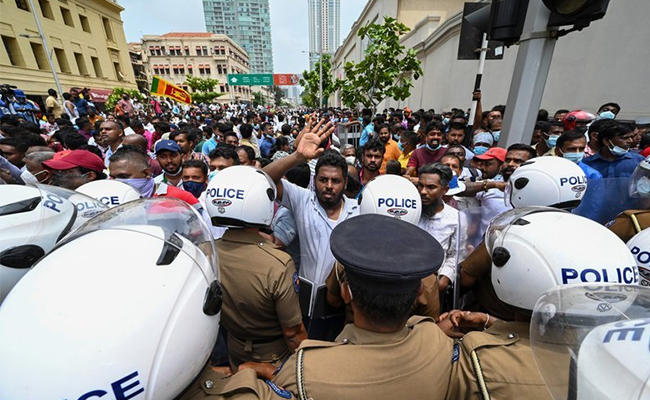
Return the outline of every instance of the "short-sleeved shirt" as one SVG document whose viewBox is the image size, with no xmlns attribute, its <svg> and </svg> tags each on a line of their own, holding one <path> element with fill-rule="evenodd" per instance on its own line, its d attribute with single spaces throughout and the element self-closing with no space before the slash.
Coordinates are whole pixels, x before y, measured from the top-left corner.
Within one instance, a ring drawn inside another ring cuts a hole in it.
<svg viewBox="0 0 650 400">
<path fill-rule="evenodd" d="M 280 240 L 285 245 L 284 250 L 292 257 L 297 271 L 300 271 L 300 242 L 293 213 L 285 207 L 280 207 L 273 218 L 272 225 L 273 233 L 276 239 Z"/>
<path fill-rule="evenodd" d="M 593 155 L 583 160 L 584 163 L 600 172 L 603 178 L 615 178 L 630 177 L 637 166 L 644 158 L 639 153 L 628 152 L 622 156 L 617 157 L 617 159 L 610 161 L 603 159 L 600 151 Z"/>
<path fill-rule="evenodd" d="M 223 302 L 221 321 L 229 333 L 240 339 L 247 340 L 256 340 L 283 335 L 283 329 L 298 325 L 303 321 L 294 278 L 295 268 L 290 256 L 256 233 L 242 229 L 230 228 L 216 244 L 219 256 L 219 265 L 223 294 Z"/>
<path fill-rule="evenodd" d="M 405 170 L 406 169 L 411 156 L 412 156 L 413 152 L 413 149 L 412 151 L 406 154 L 402 152 L 401 152 L 399 157 L 398 158 L 399 163 L 400 161 L 401 168 Z"/>
<path fill-rule="evenodd" d="M 394 140 L 390 139 L 385 145 L 385 151 L 383 161 L 380 169 L 380 173 L 385 173 L 386 165 L 389 160 L 398 160 L 401 155 L 398 144 Z"/>
<path fill-rule="evenodd" d="M 215 138 L 213 135 L 213 137 L 203 143 L 203 145 L 201 151 L 205 156 L 209 156 L 210 152 L 216 148 L 217 147 L 217 143 Z"/>
<path fill-rule="evenodd" d="M 332 222 L 318 200 L 314 191 L 302 188 L 283 179 L 283 196 L 281 204 L 291 210 L 295 219 L 298 234 L 300 238 L 301 258 L 300 276 L 305 278 L 314 283 L 314 291 L 320 285 L 324 284 L 334 264 L 335 260 L 330 248 L 330 235 L 336 224 L 359 214 L 359 207 L 355 202 L 343 196 L 343 208 L 337 221 Z"/>
<path fill-rule="evenodd" d="M 423 146 L 413 151 L 413 153 L 411 156 L 407 165 L 409 167 L 416 167 L 416 173 L 418 169 L 426 164 L 438 162 L 442 157 L 446 151 L 446 148 L 441 146 L 438 150 L 432 151 Z"/>
<path fill-rule="evenodd" d="M 47 110 L 52 109 L 52 114 L 54 115 L 55 119 L 59 119 L 62 115 L 63 111 L 62 107 L 54 96 L 48 96 L 46 99 L 46 108 Z"/>
</svg>

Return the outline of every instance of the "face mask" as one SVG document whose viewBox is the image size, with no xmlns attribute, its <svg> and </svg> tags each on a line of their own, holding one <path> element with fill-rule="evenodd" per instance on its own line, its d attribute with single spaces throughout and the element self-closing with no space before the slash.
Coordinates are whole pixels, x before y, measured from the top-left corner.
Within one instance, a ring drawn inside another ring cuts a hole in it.
<svg viewBox="0 0 650 400">
<path fill-rule="evenodd" d="M 548 147 L 551 148 L 555 147 L 556 145 L 557 140 L 559 137 L 559 135 L 552 135 L 547 139 L 545 139 L 545 141 Z"/>
<path fill-rule="evenodd" d="M 609 111 L 604 111 L 599 114 L 600 119 L 613 119 L 615 118 L 615 114 L 613 112 Z"/>
<path fill-rule="evenodd" d="M 174 173 L 172 173 L 165 171 L 165 174 L 174 177 L 179 176 L 182 172 L 182 167 L 178 167 L 180 168 Z"/>
<path fill-rule="evenodd" d="M 637 190 L 638 194 L 640 194 L 646 196 L 650 195 L 650 179 L 644 176 L 639 179 L 639 180 L 636 185 Z"/>
<path fill-rule="evenodd" d="M 624 149 L 618 146 L 614 145 L 613 147 L 609 147 L 609 149 L 613 155 L 618 156 L 622 156 L 628 153 L 629 149 Z"/>
<path fill-rule="evenodd" d="M 123 182 L 130 185 L 140 192 L 140 194 L 145 198 L 152 197 L 155 185 L 153 178 L 130 178 L 128 179 L 115 179 L 118 181 Z"/>
<path fill-rule="evenodd" d="M 583 157 L 584 159 L 585 153 L 583 152 L 575 152 L 571 153 L 563 153 L 563 158 L 567 159 L 577 164 L 582 161 Z"/>
<path fill-rule="evenodd" d="M 448 118 L 444 118 L 443 120 L 443 124 L 446 125 L 450 122 L 450 119 Z"/>
<path fill-rule="evenodd" d="M 26 169 L 21 173 L 20 177 L 24 182 L 24 183 L 28 185 L 36 185 L 40 183 L 41 183 L 36 176 L 47 171 L 44 170 L 39 172 L 35 175 Z"/>
<path fill-rule="evenodd" d="M 431 147 L 428 143 L 424 146 L 431 151 L 436 151 L 441 148 L 441 144 L 438 144 L 436 148 Z"/>
<path fill-rule="evenodd" d="M 404 147 L 401 142 L 398 142 L 398 147 L 400 151 L 404 151 Z"/>
<path fill-rule="evenodd" d="M 197 198 L 199 197 L 205 188 L 205 184 L 203 183 L 196 182 L 192 181 L 186 181 L 184 182 L 183 183 L 183 189 L 189 192 Z"/>
<path fill-rule="evenodd" d="M 496 131 L 493 131 L 492 134 L 493 138 L 495 143 L 499 141 L 500 135 L 500 130 Z"/>
<path fill-rule="evenodd" d="M 480 155 L 485 154 L 488 150 L 489 148 L 485 146 L 475 146 L 473 149 L 473 153 L 476 155 Z"/>
<path fill-rule="evenodd" d="M 208 181 L 210 181 L 216 176 L 219 171 L 217 170 L 213 170 L 215 171 L 211 171 L 208 175 Z"/>
</svg>

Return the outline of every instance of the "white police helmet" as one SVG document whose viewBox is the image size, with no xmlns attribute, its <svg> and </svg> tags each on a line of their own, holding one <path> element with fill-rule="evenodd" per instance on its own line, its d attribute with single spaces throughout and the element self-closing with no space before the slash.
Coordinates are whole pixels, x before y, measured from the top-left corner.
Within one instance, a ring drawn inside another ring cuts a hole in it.
<svg viewBox="0 0 650 400">
<path fill-rule="evenodd" d="M 635 169 L 630 179 L 629 188 L 629 193 L 630 197 L 637 198 L 646 198 L 650 197 L 650 156 L 640 162 Z"/>
<path fill-rule="evenodd" d="M 65 239 L 45 257 L 14 288 L 0 308 L 0 342 L 9 345 L 0 346 L 0 399 L 75 399 L 107 396 L 114 399 L 139 398 L 170 400 L 176 398 L 202 370 L 216 341 L 221 303 L 221 292 L 218 280 L 216 251 L 209 228 L 193 208 L 181 200 L 170 198 L 155 198 L 133 201 L 111 209 L 87 223 Z M 107 244 L 115 244 L 120 250 L 98 256 L 98 250 Z"/>
<path fill-rule="evenodd" d="M 77 214 L 75 206 L 69 201 L 39 187 L 15 185 L 0 185 L 0 304 L 12 288 L 35 263 L 55 246 L 56 242 L 69 232 L 75 222 Z"/>
<path fill-rule="evenodd" d="M 270 226 L 274 213 L 274 202 L 276 198 L 276 187 L 273 181 L 262 171 L 249 166 L 233 166 L 220 171 L 209 183 L 206 192 L 206 206 L 213 225 L 231 227 L 256 227 L 261 228 Z"/>
<path fill-rule="evenodd" d="M 540 298 L 533 311 L 530 327 L 530 343 L 536 363 L 553 398 L 557 400 L 575 399 L 582 400 L 646 399 L 650 397 L 650 365 L 647 361 L 650 335 L 650 288 L 634 285 L 615 284 L 611 285 L 580 284 L 552 288 Z"/>
<path fill-rule="evenodd" d="M 73 203 L 77 210 L 76 218 L 72 226 L 71 231 L 72 232 L 89 220 L 107 210 L 108 210 L 108 206 L 93 198 L 84 194 L 68 189 L 56 186 L 46 185 L 36 185 L 40 188 L 45 191 L 52 193 L 61 198 L 69 201 Z"/>
<path fill-rule="evenodd" d="M 123 182 L 110 179 L 103 179 L 89 182 L 77 188 L 76 191 L 98 200 L 110 208 L 111 208 L 124 203 L 142 198 L 140 192 L 133 187 Z"/>
<path fill-rule="evenodd" d="M 636 261 L 640 277 L 640 284 L 644 286 L 650 286 L 650 228 L 647 228 L 638 233 L 627 242 L 627 245 Z"/>
<path fill-rule="evenodd" d="M 549 206 L 568 209 L 578 207 L 587 189 L 587 179 L 585 174 L 579 166 L 572 161 L 559 157 L 536 157 L 524 163 L 511 174 L 505 190 L 505 201 L 516 208 L 531 206 Z"/>
<path fill-rule="evenodd" d="M 519 209 L 514 209 L 500 215 L 489 226 L 486 240 L 486 244 L 493 263 L 491 276 L 492 284 L 500 300 L 514 307 L 526 310 L 532 310 L 538 298 L 547 290 L 557 285 L 592 282 L 638 284 L 639 280 L 638 271 L 633 257 L 625 244 L 610 230 L 592 220 L 557 209 L 542 207 L 530 207 Z"/>
<path fill-rule="evenodd" d="M 378 214 L 401 219 L 407 222 L 417 225 L 420 218 L 422 207 L 420 195 L 415 185 L 405 178 L 397 175 L 380 175 L 372 180 L 366 185 L 359 198 L 360 214 Z"/>
</svg>

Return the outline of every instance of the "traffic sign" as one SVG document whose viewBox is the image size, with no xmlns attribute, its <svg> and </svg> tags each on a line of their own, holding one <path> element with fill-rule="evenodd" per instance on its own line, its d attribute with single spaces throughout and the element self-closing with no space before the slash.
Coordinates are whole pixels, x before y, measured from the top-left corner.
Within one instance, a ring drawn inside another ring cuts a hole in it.
<svg viewBox="0 0 650 400">
<path fill-rule="evenodd" d="M 228 74 L 227 77 L 228 84 L 232 86 L 273 86 L 274 84 L 273 74 Z"/>
</svg>

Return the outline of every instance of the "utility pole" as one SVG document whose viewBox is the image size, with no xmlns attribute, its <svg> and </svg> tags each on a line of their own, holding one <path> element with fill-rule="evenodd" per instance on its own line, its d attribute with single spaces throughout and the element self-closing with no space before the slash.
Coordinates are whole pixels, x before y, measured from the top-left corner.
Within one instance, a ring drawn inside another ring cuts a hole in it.
<svg viewBox="0 0 650 400">
<path fill-rule="evenodd" d="M 59 98 L 62 98 L 63 91 L 59 81 L 57 73 L 54 65 L 49 47 L 38 16 L 35 9 L 33 0 L 28 0 L 30 8 L 35 20 L 39 33 L 47 58 L 50 67 L 54 78 L 55 84 L 57 88 Z"/>
<path fill-rule="evenodd" d="M 509 92 L 500 141 L 506 149 L 509 145 L 516 143 L 529 143 L 532 137 L 536 119 L 540 106 L 554 50 L 556 39 L 550 34 L 556 31 L 549 31 L 547 27 L 551 13 L 541 0 L 530 0 L 522 33 L 519 41 L 520 43 Z"/>
<path fill-rule="evenodd" d="M 320 109 L 323 105 L 322 97 L 323 91 L 322 92 L 323 77 L 323 36 L 322 23 L 322 19 L 321 17 L 320 27 L 319 32 L 320 30 L 319 63 L 319 107 Z"/>
</svg>

